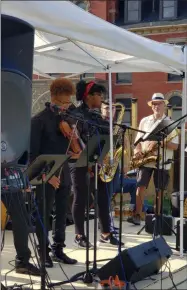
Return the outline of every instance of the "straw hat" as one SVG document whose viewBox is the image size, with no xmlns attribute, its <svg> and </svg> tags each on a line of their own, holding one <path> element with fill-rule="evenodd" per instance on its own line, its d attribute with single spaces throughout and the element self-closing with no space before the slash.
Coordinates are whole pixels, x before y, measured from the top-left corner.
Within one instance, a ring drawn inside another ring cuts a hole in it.
<svg viewBox="0 0 187 290">
<path fill-rule="evenodd" d="M 152 106 L 152 102 L 155 101 L 153 102 L 158 102 L 162 101 L 166 103 L 165 104 L 166 106 L 169 102 L 166 100 L 165 99 L 163 94 L 161 93 L 154 93 L 152 97 L 152 100 L 148 102 L 148 106 Z"/>
</svg>

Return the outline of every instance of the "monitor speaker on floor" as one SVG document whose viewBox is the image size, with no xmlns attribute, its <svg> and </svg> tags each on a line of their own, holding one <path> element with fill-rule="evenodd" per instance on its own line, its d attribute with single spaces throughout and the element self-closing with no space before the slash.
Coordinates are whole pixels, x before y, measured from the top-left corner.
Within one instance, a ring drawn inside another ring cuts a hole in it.
<svg viewBox="0 0 187 290">
<path fill-rule="evenodd" d="M 111 276 L 118 275 L 119 279 L 127 281 L 133 283 L 140 281 L 150 276 L 158 273 L 161 268 L 167 261 L 171 257 L 172 253 L 170 248 L 165 241 L 164 238 L 160 237 L 153 240 L 125 250 L 119 255 L 117 256 L 98 270 L 98 275 L 101 280 L 107 280 Z"/>
<path fill-rule="evenodd" d="M 1 166 L 20 165 L 26 165 L 28 161 L 29 152 L 31 117 L 32 103 L 32 84 L 33 64 L 34 42 L 34 28 L 27 23 L 19 19 L 5 15 L 1 15 L 1 93 Z"/>
</svg>

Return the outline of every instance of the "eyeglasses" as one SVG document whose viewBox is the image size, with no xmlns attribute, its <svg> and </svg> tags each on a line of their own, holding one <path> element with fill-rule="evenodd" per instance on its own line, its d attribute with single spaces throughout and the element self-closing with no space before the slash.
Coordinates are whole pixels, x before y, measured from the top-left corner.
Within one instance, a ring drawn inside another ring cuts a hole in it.
<svg viewBox="0 0 187 290">
<path fill-rule="evenodd" d="M 60 104 L 64 105 L 68 104 L 66 105 L 73 103 L 70 101 L 63 101 L 63 102 L 57 99 L 57 100 Z"/>
</svg>

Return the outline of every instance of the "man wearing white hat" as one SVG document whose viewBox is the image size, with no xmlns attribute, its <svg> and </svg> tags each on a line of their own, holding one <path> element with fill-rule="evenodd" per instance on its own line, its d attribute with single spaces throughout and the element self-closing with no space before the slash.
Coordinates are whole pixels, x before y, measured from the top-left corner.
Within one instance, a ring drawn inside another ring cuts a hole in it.
<svg viewBox="0 0 187 290">
<path fill-rule="evenodd" d="M 158 188 L 158 174 L 161 181 L 161 175 L 163 172 L 163 189 L 167 188 L 169 181 L 169 171 L 171 167 L 171 163 L 166 161 L 173 158 L 173 151 L 177 150 L 179 141 L 178 135 L 172 132 L 168 137 L 168 139 L 173 133 L 173 138 L 171 138 L 169 142 L 164 142 L 165 154 L 165 160 L 167 164 L 164 165 L 164 171 L 156 169 L 156 162 L 148 163 L 141 167 L 139 169 L 137 177 L 136 205 L 136 209 L 134 215 L 128 218 L 128 222 L 132 223 L 136 225 L 140 225 L 140 215 L 142 211 L 142 207 L 144 200 L 145 191 L 149 184 L 152 175 L 154 172 L 154 183 L 155 187 L 158 191 L 158 213 L 160 213 L 161 201 L 161 187 Z M 139 130 L 147 132 L 151 132 L 156 124 L 160 122 L 164 119 L 170 119 L 165 114 L 166 104 L 167 106 L 168 102 L 164 97 L 163 93 L 154 93 L 151 100 L 147 104 L 152 108 L 153 114 L 142 119 L 139 125 Z M 144 142 L 140 142 L 136 147 L 134 151 L 135 157 L 142 159 L 145 152 L 153 151 L 153 155 L 157 155 L 157 150 L 156 145 L 158 144 L 154 141 L 146 141 Z M 138 133 L 135 141 L 139 139 L 142 135 L 142 133 Z M 163 146 L 162 141 L 160 146 Z"/>
</svg>

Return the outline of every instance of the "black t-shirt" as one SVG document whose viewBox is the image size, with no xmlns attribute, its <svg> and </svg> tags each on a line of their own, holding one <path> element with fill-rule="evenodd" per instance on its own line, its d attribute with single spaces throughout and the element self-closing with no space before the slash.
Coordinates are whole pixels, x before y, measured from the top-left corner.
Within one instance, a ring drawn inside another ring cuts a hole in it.
<svg viewBox="0 0 187 290">
<path fill-rule="evenodd" d="M 30 161 L 32 161 L 42 154 L 66 154 L 67 149 L 69 144 L 69 139 L 65 137 L 64 136 L 61 132 L 59 128 L 60 120 L 61 122 L 61 117 L 50 110 L 50 109 L 47 108 L 32 118 L 31 124 L 31 128 L 30 151 Z"/>
</svg>

